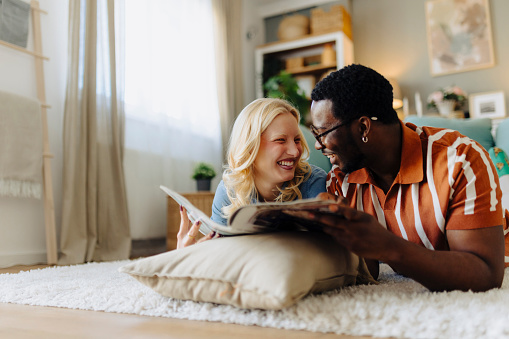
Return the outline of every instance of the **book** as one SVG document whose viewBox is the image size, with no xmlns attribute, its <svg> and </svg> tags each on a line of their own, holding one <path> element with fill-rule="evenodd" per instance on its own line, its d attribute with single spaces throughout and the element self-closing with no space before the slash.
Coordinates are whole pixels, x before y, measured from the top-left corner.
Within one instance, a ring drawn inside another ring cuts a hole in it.
<svg viewBox="0 0 509 339">
<path fill-rule="evenodd" d="M 319 211 L 323 213 L 329 212 L 328 205 L 337 203 L 333 200 L 322 200 L 317 198 L 307 199 L 302 199 L 289 202 L 267 202 L 251 204 L 238 208 L 228 219 L 226 226 L 213 221 L 206 214 L 196 207 L 184 197 L 175 191 L 164 186 L 160 186 L 161 189 L 187 210 L 188 218 L 192 224 L 199 219 L 201 220 L 200 232 L 205 235 L 213 231 L 225 236 L 240 235 L 276 231 L 320 231 L 324 225 L 306 218 L 307 211 Z"/>
</svg>

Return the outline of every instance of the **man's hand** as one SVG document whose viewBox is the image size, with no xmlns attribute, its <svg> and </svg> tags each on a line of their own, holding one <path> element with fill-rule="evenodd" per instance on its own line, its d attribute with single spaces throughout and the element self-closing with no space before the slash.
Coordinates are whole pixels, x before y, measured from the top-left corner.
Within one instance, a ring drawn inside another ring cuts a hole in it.
<svg viewBox="0 0 509 339">
<path fill-rule="evenodd" d="M 320 199 L 321 200 L 331 200 L 335 201 L 339 204 L 341 205 L 348 206 L 348 199 L 347 199 L 344 197 L 340 196 L 336 196 L 326 192 L 321 192 L 323 193 L 319 193 L 316 198 Z"/>
<path fill-rule="evenodd" d="M 331 213 L 313 213 L 313 219 L 327 226 L 323 228 L 323 231 L 331 235 L 336 241 L 347 249 L 366 259 L 370 259 L 381 260 L 383 257 L 383 253 L 387 251 L 391 242 L 396 241 L 400 238 L 386 230 L 374 217 L 368 214 L 354 209 L 341 202 L 337 204 L 328 206 Z"/>
<path fill-rule="evenodd" d="M 396 271 L 417 281 L 432 290 L 438 291 L 449 290 L 464 290 L 483 291 L 501 286 L 504 273 L 504 239 L 502 226 L 498 226 L 466 230 L 451 230 L 447 231 L 449 250 L 431 250 L 401 238 L 387 230 L 371 215 L 340 204 L 328 206 L 331 213 L 309 212 L 309 218 L 324 224 L 323 230 L 334 238 L 336 242 L 363 258 L 377 260 L 387 263 Z M 373 275 L 372 266 L 368 264 Z"/>
</svg>

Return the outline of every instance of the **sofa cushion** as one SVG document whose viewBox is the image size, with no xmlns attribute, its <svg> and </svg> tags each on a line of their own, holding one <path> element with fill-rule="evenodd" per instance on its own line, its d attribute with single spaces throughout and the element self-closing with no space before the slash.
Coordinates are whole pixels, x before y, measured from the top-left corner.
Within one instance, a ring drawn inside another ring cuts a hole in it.
<svg viewBox="0 0 509 339">
<path fill-rule="evenodd" d="M 502 205 L 505 209 L 509 210 L 509 160 L 505 152 L 501 148 L 497 147 L 491 147 L 488 152 L 492 161 L 496 168 L 499 179 L 500 186 L 502 193 Z"/>
<path fill-rule="evenodd" d="M 488 152 L 492 161 L 494 164 L 498 173 L 499 177 L 501 177 L 505 175 L 509 175 L 509 163 L 508 158 L 506 154 L 501 148 L 497 147 L 491 147 Z"/>
<path fill-rule="evenodd" d="M 505 119 L 499 123 L 496 129 L 495 143 L 497 147 L 501 148 L 507 154 L 509 154 L 509 119 Z"/>
<path fill-rule="evenodd" d="M 279 309 L 290 306 L 308 294 L 337 288 L 361 282 L 375 282 L 369 273 L 364 260 L 353 254 L 337 244 L 332 238 L 324 233 L 312 232 L 282 232 L 218 238 L 136 261 L 120 268 L 121 272 L 127 273 L 139 281 L 165 296 L 180 299 L 228 304 L 243 308 Z"/>
<path fill-rule="evenodd" d="M 491 131 L 492 131 L 492 122 L 490 118 L 470 119 L 453 119 L 438 117 L 427 117 L 407 116 L 404 122 L 410 122 L 418 126 L 425 126 L 446 128 L 455 130 L 466 136 L 467 136 L 481 144 L 486 150 L 488 150 L 495 145 Z"/>
</svg>

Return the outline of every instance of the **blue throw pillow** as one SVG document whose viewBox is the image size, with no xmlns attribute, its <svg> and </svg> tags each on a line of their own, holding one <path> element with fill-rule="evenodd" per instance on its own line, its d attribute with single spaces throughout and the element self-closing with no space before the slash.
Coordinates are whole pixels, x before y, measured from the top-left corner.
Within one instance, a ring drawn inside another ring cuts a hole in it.
<svg viewBox="0 0 509 339">
<path fill-rule="evenodd" d="M 479 143 L 487 150 L 488 150 L 495 145 L 491 131 L 492 129 L 492 123 L 490 118 L 470 119 L 453 119 L 438 117 L 426 117 L 408 116 L 405 120 L 405 122 L 410 122 L 418 126 L 424 126 L 446 128 L 455 130 Z"/>
<path fill-rule="evenodd" d="M 509 161 L 507 156 L 505 152 L 501 149 L 497 147 L 491 147 L 488 152 L 492 161 L 494 164 L 497 170 L 499 177 L 509 174 Z"/>
</svg>

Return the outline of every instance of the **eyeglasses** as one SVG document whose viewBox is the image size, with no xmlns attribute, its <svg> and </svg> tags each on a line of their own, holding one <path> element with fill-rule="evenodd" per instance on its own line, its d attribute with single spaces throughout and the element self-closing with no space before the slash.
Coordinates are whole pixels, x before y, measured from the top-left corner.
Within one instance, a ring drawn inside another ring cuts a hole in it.
<svg viewBox="0 0 509 339">
<path fill-rule="evenodd" d="M 325 148 L 325 145 L 322 143 L 321 138 L 325 136 L 331 132 L 335 130 L 352 122 L 353 121 L 348 121 L 346 122 L 340 123 L 337 125 L 321 133 L 320 134 L 318 130 L 315 126 L 311 125 L 310 124 L 310 129 L 313 135 L 320 145 Z"/>
<path fill-rule="evenodd" d="M 350 120 L 339 124 L 321 133 L 320 134 L 318 130 L 315 126 L 311 125 L 310 124 L 310 129 L 313 135 L 320 145 L 325 148 L 325 146 L 322 142 L 321 138 L 333 131 L 352 122 L 354 120 Z M 370 117 L 370 119 L 375 121 L 379 119 L 376 117 Z"/>
</svg>

